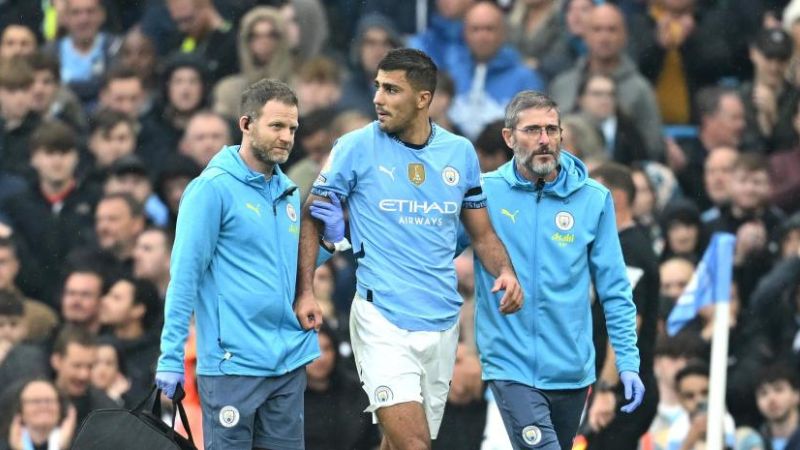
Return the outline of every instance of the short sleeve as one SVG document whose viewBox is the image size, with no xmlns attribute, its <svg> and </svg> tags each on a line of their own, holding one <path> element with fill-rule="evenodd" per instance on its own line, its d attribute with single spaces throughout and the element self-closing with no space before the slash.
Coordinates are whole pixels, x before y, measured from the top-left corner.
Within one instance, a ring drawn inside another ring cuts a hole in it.
<svg viewBox="0 0 800 450">
<path fill-rule="evenodd" d="M 311 193 L 325 197 L 328 192 L 333 192 L 347 198 L 356 186 L 355 153 L 352 147 L 346 144 L 343 140 L 339 140 L 334 146 L 329 156 L 325 165 L 321 170 L 311 189 Z"/>
<path fill-rule="evenodd" d="M 482 186 L 479 163 L 476 152 L 471 143 L 467 144 L 465 171 L 466 177 L 466 189 L 462 205 L 463 208 L 470 209 L 486 208 L 486 197 L 483 191 Z"/>
</svg>

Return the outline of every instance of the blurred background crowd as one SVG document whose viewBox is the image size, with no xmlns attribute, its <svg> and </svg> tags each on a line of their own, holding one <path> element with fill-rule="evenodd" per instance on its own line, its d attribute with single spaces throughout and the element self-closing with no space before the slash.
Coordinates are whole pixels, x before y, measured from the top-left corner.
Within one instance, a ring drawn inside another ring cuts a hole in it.
<svg viewBox="0 0 800 450">
<path fill-rule="evenodd" d="M 595 168 L 611 160 L 630 168 L 636 190 L 631 213 L 650 238 L 651 290 L 638 294 L 637 305 L 656 312 L 658 328 L 640 335 L 641 373 L 652 381 L 647 434 L 630 438 L 632 449 L 702 448 L 710 344 L 713 314 L 705 310 L 676 337 L 667 337 L 663 322 L 690 279 L 713 231 L 736 234 L 727 395 L 726 441 L 732 449 L 800 449 L 800 108 L 800 0 L 757 0 L 311 0 L 0 0 L 0 449 L 67 448 L 82 419 L 94 408 L 134 405 L 148 393 L 153 381 L 176 215 L 182 190 L 223 146 L 241 141 L 236 125 L 240 92 L 251 82 L 266 77 L 287 81 L 298 93 L 301 116 L 294 151 L 283 168 L 306 196 L 337 137 L 374 120 L 373 81 L 378 63 L 390 49 L 407 46 L 422 49 L 435 60 L 441 72 L 431 110 L 433 121 L 473 141 L 484 173 L 496 169 L 513 155 L 500 136 L 505 105 L 519 90 L 532 89 L 548 92 L 560 104 L 565 148 Z M 307 366 L 306 441 L 309 450 L 376 448 L 380 432 L 362 412 L 367 402 L 355 376 L 347 330 L 349 305 L 354 293 L 353 253 L 342 253 L 318 269 L 313 282 L 327 322 L 319 336 L 323 357 Z M 472 260 L 469 251 L 455 260 L 464 301 L 459 351 L 443 427 L 434 449 L 510 449 L 491 398 L 486 397 L 474 340 Z M 575 448 L 604 448 L 602 436 L 611 418 L 592 413 L 591 406 Z M 187 402 L 195 438 L 200 437 L 199 401 L 190 375 Z M 606 363 L 606 337 L 601 313 L 594 325 L 599 374 Z M 187 344 L 187 375 L 194 368 L 193 340 Z"/>
</svg>

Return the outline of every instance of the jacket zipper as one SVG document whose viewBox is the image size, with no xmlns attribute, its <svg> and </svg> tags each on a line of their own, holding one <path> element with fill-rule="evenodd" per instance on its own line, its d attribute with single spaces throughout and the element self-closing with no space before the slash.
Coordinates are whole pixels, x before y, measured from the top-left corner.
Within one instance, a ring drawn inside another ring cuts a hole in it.
<svg viewBox="0 0 800 450">
<path fill-rule="evenodd" d="M 544 185 L 545 185 L 545 180 L 542 178 L 538 178 L 536 183 L 537 199 L 537 203 L 539 203 L 542 197 Z"/>
<path fill-rule="evenodd" d="M 534 261 L 533 268 L 535 277 L 537 273 L 540 273 L 539 268 L 538 248 L 539 236 L 538 232 L 539 228 L 539 205 L 542 195 L 544 184 L 544 178 L 539 178 L 536 185 L 538 190 L 535 208 L 535 214 L 533 214 L 534 225 L 533 242 L 533 255 Z M 537 311 L 533 308 L 531 320 L 531 334 L 533 341 L 533 353 L 534 357 L 532 362 L 533 376 L 530 383 L 535 387 L 538 377 L 538 358 L 534 355 L 538 355 L 538 343 L 539 345 L 538 331 L 533 319 L 537 315 Z M 539 297 L 538 284 L 534 283 L 538 288 L 532 293 L 531 300 L 538 304 Z"/>
<path fill-rule="evenodd" d="M 276 198 L 272 201 L 273 217 L 273 228 L 276 238 L 276 242 L 280 242 L 279 220 L 277 216 L 277 205 L 284 199 L 293 194 L 298 187 L 294 186 L 286 189 Z M 282 326 L 285 318 L 285 309 L 282 308 L 281 317 L 278 323 L 279 336 L 283 344 L 284 350 L 287 346 L 283 334 L 280 330 L 282 330 Z M 286 274 L 282 273 L 281 279 L 283 283 L 282 292 L 286 293 L 289 283 L 286 278 Z M 285 361 L 285 355 L 283 355 L 283 371 L 288 373 L 288 367 Z M 283 254 L 280 259 L 284 259 Z M 270 190 L 267 188 L 268 194 Z"/>
</svg>

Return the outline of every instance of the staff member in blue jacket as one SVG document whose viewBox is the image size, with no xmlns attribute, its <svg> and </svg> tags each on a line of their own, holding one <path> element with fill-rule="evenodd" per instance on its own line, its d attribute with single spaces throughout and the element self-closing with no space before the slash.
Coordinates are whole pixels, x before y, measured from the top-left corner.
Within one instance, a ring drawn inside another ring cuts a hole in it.
<svg viewBox="0 0 800 450">
<path fill-rule="evenodd" d="M 621 411 L 632 412 L 641 402 L 645 390 L 638 375 L 640 361 L 636 343 L 636 312 L 617 233 L 612 198 L 607 189 L 587 176 L 587 170 L 581 161 L 560 149 L 561 137 L 560 115 L 556 102 L 536 91 L 522 91 L 515 96 L 506 109 L 503 138 L 514 151 L 514 158 L 497 170 L 484 175 L 483 185 L 493 226 L 506 247 L 525 293 L 523 308 L 514 315 L 503 315 L 497 308 L 498 296 L 491 290 L 494 280 L 479 261 L 475 260 L 476 296 L 476 337 L 483 369 L 483 378 L 489 382 L 511 441 L 516 449 L 569 449 L 578 427 L 588 388 L 595 380 L 595 357 L 591 330 L 590 291 L 593 284 L 603 308 L 612 345 L 616 354 L 616 365 L 628 402 Z"/>
<path fill-rule="evenodd" d="M 278 167 L 291 153 L 298 124 L 297 97 L 286 84 L 272 80 L 260 80 L 243 93 L 239 126 L 243 136 L 241 146 L 225 146 L 212 160 L 200 176 L 189 184 L 182 198 L 171 262 L 171 281 L 166 294 L 165 319 L 155 383 L 172 399 L 177 385 L 183 382 L 184 350 L 190 318 L 194 311 L 197 326 L 198 382 L 202 406 L 205 449 L 236 450 L 265 449 L 304 450 L 303 395 L 306 383 L 305 365 L 319 356 L 318 340 L 315 332 L 322 323 L 321 311 L 314 300 L 294 303 L 297 266 L 300 209 L 298 189 Z M 333 200 L 335 214 L 325 217 L 325 240 L 344 245 L 344 226 L 338 201 Z"/>
</svg>

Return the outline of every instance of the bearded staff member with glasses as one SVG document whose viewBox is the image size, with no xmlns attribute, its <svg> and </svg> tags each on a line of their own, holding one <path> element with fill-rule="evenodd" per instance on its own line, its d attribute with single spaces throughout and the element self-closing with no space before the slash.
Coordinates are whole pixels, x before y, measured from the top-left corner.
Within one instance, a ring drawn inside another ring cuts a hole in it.
<svg viewBox="0 0 800 450">
<path fill-rule="evenodd" d="M 491 291 L 495 281 L 479 260 L 475 260 L 476 314 L 476 339 L 481 358 L 483 374 L 495 397 L 507 431 L 515 449 L 570 449 L 577 429 L 589 386 L 595 381 L 595 361 L 590 304 L 590 288 L 592 281 L 604 311 L 612 345 L 616 354 L 616 364 L 628 403 L 620 410 L 630 413 L 642 402 L 644 388 L 638 375 L 640 361 L 636 341 L 636 312 L 617 233 L 612 197 L 608 189 L 588 177 L 586 168 L 581 161 L 560 148 L 561 138 L 560 114 L 555 101 L 533 90 L 517 93 L 506 109 L 503 139 L 514 152 L 513 159 L 496 170 L 483 175 L 483 186 L 493 227 L 507 248 L 513 265 L 519 268 L 518 275 L 525 297 L 521 311 L 511 315 L 501 314 L 496 307 L 498 294 Z"/>
</svg>

